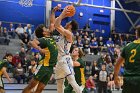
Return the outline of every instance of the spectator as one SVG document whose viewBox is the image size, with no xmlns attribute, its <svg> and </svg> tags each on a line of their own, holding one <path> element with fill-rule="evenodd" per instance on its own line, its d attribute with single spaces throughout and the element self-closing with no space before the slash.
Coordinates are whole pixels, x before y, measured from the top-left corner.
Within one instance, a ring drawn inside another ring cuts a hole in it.
<svg viewBox="0 0 140 93">
<path fill-rule="evenodd" d="M 87 54 L 91 53 L 90 52 L 90 47 L 89 49 L 90 46 L 89 45 L 90 43 L 86 35 L 85 34 L 83 41 L 82 39 L 84 53 Z"/>
<path fill-rule="evenodd" d="M 100 72 L 99 70 L 99 75 L 98 76 L 99 80 L 98 85 L 98 93 L 107 93 L 107 86 L 108 74 L 106 70 L 106 65 L 104 64 L 102 64 L 102 68 Z"/>
<path fill-rule="evenodd" d="M 31 59 L 31 64 L 28 68 L 29 73 L 27 82 L 31 80 L 35 71 L 36 71 L 37 64 L 34 58 Z"/>
<path fill-rule="evenodd" d="M 21 59 L 19 55 L 19 52 L 16 52 L 16 55 L 13 57 L 12 62 L 11 64 L 15 67 L 19 64 L 17 63 L 21 63 Z"/>
<path fill-rule="evenodd" d="M 4 31 L 2 32 L 2 36 L 5 38 L 4 43 L 8 45 L 9 45 L 10 40 L 9 37 L 7 30 L 7 28 L 4 28 Z"/>
<path fill-rule="evenodd" d="M 81 37 L 79 36 L 75 45 L 80 48 L 83 48 L 83 45 Z"/>
<path fill-rule="evenodd" d="M 108 73 L 109 74 L 114 72 L 114 67 L 111 61 L 109 64 L 108 63 L 106 69 Z"/>
<path fill-rule="evenodd" d="M 35 53 L 34 56 L 35 57 L 35 61 L 37 64 L 38 66 L 39 64 L 39 60 L 40 62 L 41 57 L 40 53 Z"/>
<path fill-rule="evenodd" d="M 26 53 L 24 48 L 22 46 L 19 53 L 19 55 L 21 60 L 21 64 L 25 71 L 26 73 L 26 68 L 27 68 L 25 60 L 26 56 Z"/>
<path fill-rule="evenodd" d="M 98 46 L 97 39 L 95 38 L 91 40 L 90 45 L 90 53 L 95 54 L 93 55 L 97 55 L 98 51 Z"/>
<path fill-rule="evenodd" d="M 98 48 L 100 52 L 102 51 L 104 46 L 103 37 L 99 37 L 98 44 Z"/>
<path fill-rule="evenodd" d="M 10 23 L 10 26 L 8 30 L 8 34 L 11 36 L 13 37 L 11 38 L 15 38 L 16 34 L 15 33 L 15 28 L 13 27 L 13 23 Z"/>
<path fill-rule="evenodd" d="M 108 86 L 111 91 L 114 90 L 115 90 L 115 89 L 114 76 L 114 75 L 115 74 L 111 73 L 110 72 L 108 82 Z"/>
<path fill-rule="evenodd" d="M 21 38 L 22 40 L 22 35 L 24 34 L 24 30 L 21 24 L 20 23 L 16 29 L 16 32 L 20 40 Z"/>
<path fill-rule="evenodd" d="M 98 69 L 97 62 L 95 61 L 93 62 L 92 71 L 92 75 L 96 81 L 97 78 L 95 77 L 97 76 L 99 72 L 99 67 Z"/>
<path fill-rule="evenodd" d="M 108 50 L 108 52 L 112 59 L 112 56 L 114 56 L 114 41 L 113 43 L 112 38 L 109 38 L 109 39 L 106 43 Z"/>
<path fill-rule="evenodd" d="M 28 49 L 28 43 L 30 39 L 30 36 L 26 33 L 28 32 L 24 32 L 23 37 L 22 35 L 21 42 L 22 46 L 26 49 Z"/>
<path fill-rule="evenodd" d="M 22 79 L 23 79 L 23 85 L 25 82 L 26 77 L 24 73 L 24 69 L 21 67 L 21 63 L 18 63 L 16 68 L 14 70 L 14 77 L 17 81 L 17 82 L 19 85 Z"/>
<path fill-rule="evenodd" d="M 88 93 L 92 93 L 91 92 L 93 89 L 94 93 L 98 93 L 96 91 L 96 87 L 94 81 L 93 82 L 93 77 L 91 75 L 88 79 L 87 81 L 86 79 L 86 87 L 88 91 Z"/>
<path fill-rule="evenodd" d="M 25 26 L 24 28 L 24 32 L 26 32 L 31 40 L 31 37 L 33 33 L 31 28 L 31 24 L 27 24 L 26 28 Z"/>
</svg>

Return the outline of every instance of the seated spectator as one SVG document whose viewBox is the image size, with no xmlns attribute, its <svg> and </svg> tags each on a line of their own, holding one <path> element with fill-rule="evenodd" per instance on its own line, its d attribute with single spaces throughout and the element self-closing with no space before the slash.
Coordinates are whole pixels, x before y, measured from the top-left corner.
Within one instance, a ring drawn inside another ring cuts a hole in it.
<svg viewBox="0 0 140 93">
<path fill-rule="evenodd" d="M 90 45 L 90 53 L 95 54 L 93 55 L 97 55 L 98 51 L 98 46 L 97 39 L 95 38 L 91 40 Z"/>
<path fill-rule="evenodd" d="M 17 67 L 14 69 L 14 77 L 17 81 L 18 84 L 20 84 L 22 79 L 23 79 L 23 85 L 25 82 L 26 77 L 24 73 L 24 69 L 21 67 L 21 63 L 18 63 Z"/>
<path fill-rule="evenodd" d="M 31 59 L 31 64 L 28 68 L 29 74 L 27 79 L 27 83 L 28 82 L 32 79 L 33 75 L 36 70 L 37 64 L 34 58 Z"/>
<path fill-rule="evenodd" d="M 86 35 L 85 34 L 83 41 L 82 39 L 84 53 L 87 54 L 91 53 L 90 52 L 90 45 L 89 47 L 90 42 Z"/>
<path fill-rule="evenodd" d="M 79 36 L 75 45 L 80 48 L 83 48 L 83 45 L 81 37 Z"/>
<path fill-rule="evenodd" d="M 108 73 L 109 74 L 114 72 L 114 67 L 111 61 L 109 64 L 108 63 L 106 69 Z"/>
<path fill-rule="evenodd" d="M 19 62 L 20 63 L 21 63 L 21 59 L 19 55 L 19 52 L 16 52 L 16 55 L 13 57 L 11 65 L 12 64 L 15 68 Z"/>
<path fill-rule="evenodd" d="M 15 32 L 15 28 L 13 27 L 13 23 L 10 23 L 10 26 L 8 30 L 8 34 L 13 38 L 15 38 L 16 34 Z"/>
<path fill-rule="evenodd" d="M 4 43 L 8 45 L 9 45 L 10 40 L 9 37 L 7 30 L 7 28 L 4 28 L 4 31 L 2 32 L 2 36 L 5 37 Z"/>
<path fill-rule="evenodd" d="M 98 44 L 98 48 L 100 52 L 103 50 L 104 46 L 103 37 L 99 37 Z"/>
<path fill-rule="evenodd" d="M 30 36 L 26 33 L 28 32 L 24 32 L 24 33 L 21 38 L 21 42 L 22 46 L 26 49 L 28 49 L 28 43 L 30 39 Z"/>
<path fill-rule="evenodd" d="M 115 74 L 111 73 L 110 72 L 108 82 L 108 86 L 110 90 L 115 90 L 115 89 L 114 76 L 114 75 Z"/>
<path fill-rule="evenodd" d="M 26 73 L 26 68 L 27 68 L 25 60 L 26 56 L 26 53 L 24 48 L 22 47 L 21 46 L 19 54 L 21 61 L 22 66 L 24 69 Z"/>
<path fill-rule="evenodd" d="M 30 39 L 32 39 L 32 35 L 33 33 L 31 28 L 31 24 L 26 24 L 28 25 L 24 27 L 24 33 L 25 31 L 28 35 Z"/>
<path fill-rule="evenodd" d="M 109 38 L 109 39 L 106 43 L 109 55 L 111 56 L 111 60 L 113 58 L 114 54 L 114 41 L 113 43 L 112 38 Z"/>
<path fill-rule="evenodd" d="M 86 81 L 86 87 L 88 91 L 88 93 L 91 93 L 91 91 L 94 91 L 94 93 L 98 93 L 96 91 L 96 87 L 94 81 L 93 82 L 93 77 L 91 75 Z"/>
<path fill-rule="evenodd" d="M 20 23 L 16 29 L 16 32 L 19 38 L 20 40 L 23 34 L 24 34 L 24 30 L 22 26 L 21 25 Z"/>
</svg>

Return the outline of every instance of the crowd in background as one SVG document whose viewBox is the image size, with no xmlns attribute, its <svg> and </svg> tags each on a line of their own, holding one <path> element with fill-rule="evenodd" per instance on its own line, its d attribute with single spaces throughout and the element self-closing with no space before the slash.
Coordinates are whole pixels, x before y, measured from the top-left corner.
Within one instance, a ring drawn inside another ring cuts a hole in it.
<svg viewBox="0 0 140 93">
<path fill-rule="evenodd" d="M 108 87 L 111 90 L 115 90 L 116 88 L 116 87 L 114 83 L 114 66 L 116 62 L 116 60 L 120 54 L 121 52 L 121 48 L 135 39 L 134 36 L 133 36 L 129 34 L 123 35 L 125 34 L 120 34 L 112 33 L 110 38 L 105 38 L 101 36 L 97 38 L 94 32 L 89 32 L 85 30 L 80 30 L 74 33 L 74 38 L 73 47 L 78 46 L 76 47 L 82 48 L 85 54 L 93 55 L 98 55 L 101 57 L 97 60 L 93 60 L 90 65 L 92 67 L 90 75 L 87 76 L 86 86 L 89 91 L 94 91 L 94 93 L 96 93 L 97 89 L 96 90 L 97 86 L 99 90 L 98 93 L 101 93 L 101 91 L 107 91 Z M 10 38 L 14 38 L 13 39 L 17 36 L 20 39 L 21 47 L 20 51 L 16 51 L 15 55 L 13 57 L 12 62 L 13 63 L 9 64 L 8 72 L 12 72 L 13 73 L 13 77 L 17 80 L 17 83 L 21 83 L 21 80 L 23 80 L 22 84 L 23 83 L 28 83 L 32 77 L 34 72 L 35 72 L 36 68 L 39 64 L 39 61 L 42 57 L 38 50 L 35 49 L 30 47 L 28 43 L 28 42 L 34 38 L 34 34 L 30 24 L 28 24 L 23 28 L 21 24 L 20 23 L 16 29 L 11 22 L 9 25 L 9 27 L 2 27 L 2 23 L 0 21 L 0 37 L 4 37 L 4 43 L 8 45 L 10 41 Z M 123 78 L 124 68 L 123 64 L 120 70 L 120 81 L 121 79 L 120 86 L 117 88 L 120 89 L 121 91 L 121 87 L 123 84 Z M 54 79 L 52 78 L 51 78 L 52 80 Z"/>
</svg>

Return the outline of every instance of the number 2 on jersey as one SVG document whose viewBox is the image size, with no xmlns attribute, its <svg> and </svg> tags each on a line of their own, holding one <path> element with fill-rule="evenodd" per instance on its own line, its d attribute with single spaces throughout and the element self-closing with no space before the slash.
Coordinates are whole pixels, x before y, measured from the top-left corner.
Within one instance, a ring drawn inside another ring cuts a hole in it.
<svg viewBox="0 0 140 93">
<path fill-rule="evenodd" d="M 129 59 L 129 62 L 132 63 L 133 63 L 135 59 L 134 58 L 136 54 L 137 50 L 136 52 L 136 49 L 132 49 L 131 51 L 131 55 Z"/>
</svg>

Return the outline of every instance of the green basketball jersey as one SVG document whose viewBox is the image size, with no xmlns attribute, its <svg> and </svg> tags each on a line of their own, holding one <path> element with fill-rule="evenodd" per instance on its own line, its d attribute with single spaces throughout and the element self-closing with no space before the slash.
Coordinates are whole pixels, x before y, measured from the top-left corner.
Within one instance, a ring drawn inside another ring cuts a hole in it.
<svg viewBox="0 0 140 93">
<path fill-rule="evenodd" d="M 1 60 L 0 63 L 0 69 L 1 71 L 2 67 L 8 67 L 9 64 L 7 64 L 9 63 L 4 60 Z"/>
<path fill-rule="evenodd" d="M 85 85 L 85 76 L 84 69 L 85 65 L 84 61 L 80 58 L 76 61 L 80 63 L 80 66 L 76 67 L 74 67 L 75 77 L 77 83 L 81 85 Z"/>
<path fill-rule="evenodd" d="M 46 50 L 46 52 L 42 60 L 41 59 L 41 63 L 45 66 L 55 66 L 57 61 L 58 51 L 55 40 L 51 37 L 46 37 L 48 38 L 44 37 L 39 39 L 40 45 L 41 48 Z"/>
<path fill-rule="evenodd" d="M 135 77 L 140 76 L 140 40 L 136 40 L 126 46 L 124 48 L 121 55 L 125 60 L 125 63 L 124 66 L 125 64 L 124 68 L 125 66 L 124 71 L 124 76 L 127 77 L 131 76 Z"/>
</svg>

